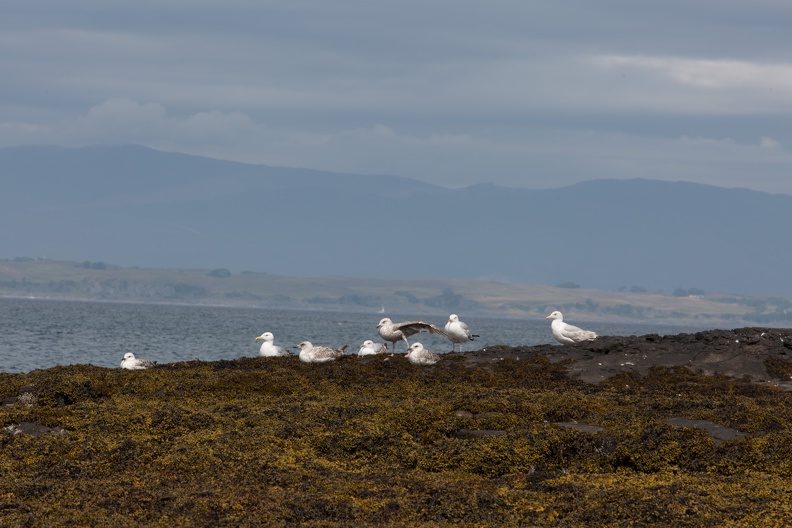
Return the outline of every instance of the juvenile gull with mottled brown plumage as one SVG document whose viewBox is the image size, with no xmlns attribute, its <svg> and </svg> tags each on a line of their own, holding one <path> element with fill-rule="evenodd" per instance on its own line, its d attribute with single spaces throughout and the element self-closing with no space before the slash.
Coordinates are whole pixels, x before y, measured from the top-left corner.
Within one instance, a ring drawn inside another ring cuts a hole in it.
<svg viewBox="0 0 792 528">
<path fill-rule="evenodd" d="M 155 366 L 156 362 L 144 359 L 137 359 L 132 352 L 127 352 L 124 356 L 122 361 L 119 367 L 123 369 L 136 370 L 141 370 L 150 368 Z"/>
<path fill-rule="evenodd" d="M 411 364 L 418 365 L 434 365 L 439 361 L 440 355 L 432 352 L 424 348 L 420 342 L 416 342 L 410 346 L 407 356 L 406 356 Z"/>
<path fill-rule="evenodd" d="M 299 356 L 300 360 L 307 363 L 322 363 L 334 360 L 343 356 L 347 345 L 339 348 L 320 346 L 313 346 L 311 342 L 305 341 L 294 347 L 300 349 Z"/>
</svg>

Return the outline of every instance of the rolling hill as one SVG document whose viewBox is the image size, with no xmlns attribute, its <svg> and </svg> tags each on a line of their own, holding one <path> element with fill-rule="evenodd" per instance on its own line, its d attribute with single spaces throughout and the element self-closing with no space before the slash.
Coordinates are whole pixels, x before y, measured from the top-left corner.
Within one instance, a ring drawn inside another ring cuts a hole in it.
<svg viewBox="0 0 792 528">
<path fill-rule="evenodd" d="M 20 147 L 0 149 L 0 258 L 41 257 L 79 261 L 86 259 L 117 263 L 124 267 L 226 269 L 296 277 L 327 276 L 387 280 L 479 280 L 516 284 L 574 284 L 597 290 L 630 290 L 670 293 L 677 289 L 768 296 L 792 296 L 792 282 L 788 280 L 792 251 L 788 229 L 792 222 L 792 196 L 683 183 L 642 180 L 595 180 L 563 188 L 546 190 L 514 189 L 485 184 L 459 189 L 440 188 L 404 177 L 344 174 L 243 164 L 158 151 L 136 146 L 98 146 L 75 149 L 52 147 Z"/>
</svg>

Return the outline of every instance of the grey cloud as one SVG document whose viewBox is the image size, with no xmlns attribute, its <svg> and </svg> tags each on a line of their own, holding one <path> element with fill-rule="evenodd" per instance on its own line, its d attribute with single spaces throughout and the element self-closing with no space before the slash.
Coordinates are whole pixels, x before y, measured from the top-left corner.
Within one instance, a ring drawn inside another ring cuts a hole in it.
<svg viewBox="0 0 792 528">
<path fill-rule="evenodd" d="M 780 1 L 699 0 L 638 2 L 622 0 L 551 2 L 416 0 L 389 3 L 364 0 L 140 2 L 121 4 L 94 1 L 44 2 L 7 5 L 0 21 L 0 94 L 0 144 L 47 143 L 70 145 L 131 142 L 164 149 L 242 161 L 353 172 L 398 174 L 452 186 L 490 181 L 507 186 L 550 187 L 598 177 L 640 177 L 675 179 L 792 193 L 792 182 L 786 182 L 792 136 L 785 121 L 792 110 L 792 6 Z"/>
</svg>

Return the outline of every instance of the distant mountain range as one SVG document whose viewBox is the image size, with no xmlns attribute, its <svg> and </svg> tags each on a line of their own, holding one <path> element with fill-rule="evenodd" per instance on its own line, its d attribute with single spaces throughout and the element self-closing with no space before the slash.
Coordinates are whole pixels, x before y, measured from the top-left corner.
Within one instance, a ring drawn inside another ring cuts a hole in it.
<svg viewBox="0 0 792 528">
<path fill-rule="evenodd" d="M 792 196 L 685 183 L 642 180 L 595 180 L 559 189 L 539 190 L 505 188 L 487 184 L 450 190 L 402 177 L 379 175 L 355 175 L 244 164 L 152 150 L 137 146 L 99 146 L 86 148 L 22 147 L 0 149 L 0 258 L 34 257 L 111 262 L 126 266 L 262 271 L 285 276 L 336 276 L 389 279 L 482 279 L 511 282 L 672 293 L 675 289 L 771 296 L 791 296 L 790 266 L 792 262 Z"/>
</svg>

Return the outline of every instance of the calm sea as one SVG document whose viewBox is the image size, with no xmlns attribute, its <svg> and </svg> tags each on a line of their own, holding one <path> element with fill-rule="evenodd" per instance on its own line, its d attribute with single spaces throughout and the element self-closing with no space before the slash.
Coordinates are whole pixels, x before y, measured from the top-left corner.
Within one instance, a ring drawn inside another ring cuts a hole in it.
<svg viewBox="0 0 792 528">
<path fill-rule="evenodd" d="M 165 363 L 178 361 L 234 359 L 244 356 L 257 356 L 260 343 L 254 338 L 265 331 L 273 332 L 277 345 L 289 348 L 306 339 L 316 345 L 340 346 L 348 343 L 348 351 L 356 353 L 364 339 L 380 340 L 375 327 L 384 314 L 288 311 L 267 309 L 26 299 L 0 299 L 0 372 L 27 372 L 59 365 L 86 364 L 117 368 L 125 352 L 134 352 L 137 357 Z M 471 350 L 497 344 L 514 346 L 553 343 L 549 321 L 542 320 L 478 318 L 459 315 L 481 337 L 465 348 Z M 703 330 L 703 327 L 592 323 L 580 325 L 604 335 L 640 335 L 651 333 L 664 335 Z M 423 333 L 417 339 L 429 349 L 438 352 L 450 352 L 450 343 L 441 337 Z M 422 320 L 443 327 L 446 317 L 408 314 L 385 314 L 395 321 Z M 400 344 L 398 350 L 404 350 L 405 344 Z"/>
</svg>

